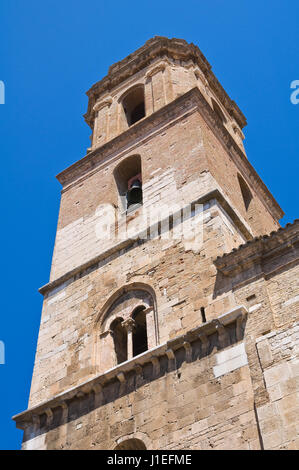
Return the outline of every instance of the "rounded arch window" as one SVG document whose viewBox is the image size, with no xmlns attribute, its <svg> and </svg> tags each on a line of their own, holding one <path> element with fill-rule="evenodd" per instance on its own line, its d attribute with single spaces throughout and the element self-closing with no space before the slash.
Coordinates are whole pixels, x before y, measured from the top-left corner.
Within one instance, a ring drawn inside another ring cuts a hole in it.
<svg viewBox="0 0 299 470">
<path fill-rule="evenodd" d="M 140 206 L 143 202 L 142 179 L 142 172 L 141 159 L 140 155 L 132 155 L 124 160 L 115 168 L 114 172 L 114 176 L 123 209 L 126 210 L 130 209 L 131 210 Z"/>
<path fill-rule="evenodd" d="M 151 287 L 145 284 L 139 283 L 135 283 L 120 289 L 106 302 L 106 307 L 104 307 L 101 316 L 100 334 L 96 334 L 99 341 L 98 345 L 95 349 L 98 355 L 97 363 L 100 371 L 104 371 L 130 359 L 144 352 L 157 346 L 159 342 L 158 324 L 155 293 Z"/>
<path fill-rule="evenodd" d="M 116 446 L 114 450 L 147 450 L 145 445 L 143 441 L 139 439 L 133 438 L 131 438 L 123 441 Z"/>
<path fill-rule="evenodd" d="M 239 184 L 240 187 L 243 200 L 246 210 L 247 212 L 253 198 L 252 194 L 247 184 L 243 178 L 239 174 L 237 175 Z"/>
<path fill-rule="evenodd" d="M 127 123 L 129 127 L 137 122 L 145 116 L 144 86 L 140 85 L 136 86 L 127 92 L 125 96 L 122 101 L 123 110 L 126 118 Z"/>
<path fill-rule="evenodd" d="M 217 115 L 220 119 L 223 124 L 224 124 L 228 121 L 227 120 L 221 108 L 216 101 L 212 98 L 211 101 L 212 101 L 212 105 L 213 109 Z"/>
</svg>

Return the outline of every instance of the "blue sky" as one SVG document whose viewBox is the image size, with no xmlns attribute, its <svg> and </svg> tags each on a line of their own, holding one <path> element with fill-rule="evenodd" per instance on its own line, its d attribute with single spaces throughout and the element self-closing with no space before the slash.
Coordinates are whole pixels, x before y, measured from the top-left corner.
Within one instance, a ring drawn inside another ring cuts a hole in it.
<svg viewBox="0 0 299 470">
<path fill-rule="evenodd" d="M 89 143 L 90 131 L 82 117 L 87 107 L 86 91 L 107 73 L 109 65 L 123 58 L 155 35 L 183 38 L 198 45 L 211 64 L 217 77 L 232 99 L 236 101 L 248 120 L 245 143 L 248 157 L 286 213 L 282 225 L 298 217 L 298 195 L 299 105 L 290 104 L 291 82 L 299 79 L 298 1 L 228 0 L 216 0 L 212 2 L 189 0 L 114 1 L 90 0 L 0 0 L 0 78 L 5 84 L 5 105 L 0 105 L 0 122 L 2 226 L 1 234 L 2 258 L 2 305 L 0 321 L 0 339 L 5 343 L 6 363 L 0 367 L 0 449 L 19 449 L 23 432 L 15 429 L 11 416 L 27 408 L 28 399 L 43 297 L 36 290 L 48 280 L 59 206 L 60 186 L 54 175 L 84 156 Z"/>
</svg>

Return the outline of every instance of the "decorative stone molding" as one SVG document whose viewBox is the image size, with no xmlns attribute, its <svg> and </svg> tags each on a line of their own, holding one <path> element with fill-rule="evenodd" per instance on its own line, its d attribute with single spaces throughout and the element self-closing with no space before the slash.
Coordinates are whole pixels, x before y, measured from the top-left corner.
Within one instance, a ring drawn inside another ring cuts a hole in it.
<svg viewBox="0 0 299 470">
<path fill-rule="evenodd" d="M 83 181 L 86 176 L 90 176 L 97 166 L 111 154 L 122 151 L 121 149 L 133 142 L 139 141 L 145 138 L 151 132 L 157 132 L 157 126 L 162 126 L 167 119 L 167 126 L 170 126 L 177 119 L 181 120 L 188 115 L 198 111 L 204 118 L 211 129 L 226 148 L 228 152 L 242 174 L 246 174 L 246 179 L 251 181 L 254 190 L 260 195 L 263 202 L 275 219 L 280 219 L 284 214 L 280 207 L 244 154 L 244 149 L 240 147 L 236 141 L 217 117 L 215 113 L 197 86 L 192 89 L 161 108 L 154 113 L 147 116 L 110 141 L 95 149 L 83 158 L 59 174 L 57 178 L 64 187 L 62 191 L 69 189 L 75 182 Z"/>
<path fill-rule="evenodd" d="M 108 106 L 109 108 L 114 100 L 110 97 L 106 99 L 107 100 L 96 102 L 96 103 L 93 107 L 93 111 L 96 112 L 97 112 L 103 108 Z"/>
<path fill-rule="evenodd" d="M 134 330 L 136 326 L 136 322 L 132 318 L 128 318 L 128 319 L 122 322 L 122 326 L 125 328 L 128 333 L 132 333 Z"/>
<path fill-rule="evenodd" d="M 152 77 L 154 75 L 160 72 L 160 71 L 164 71 L 166 67 L 166 64 L 162 63 L 153 68 L 146 73 L 145 78 L 148 79 Z"/>
<path fill-rule="evenodd" d="M 124 383 L 125 381 L 125 374 L 123 372 L 119 372 L 117 375 L 117 379 L 118 379 L 120 383 Z"/>
<path fill-rule="evenodd" d="M 87 93 L 89 99 L 88 110 L 84 117 L 87 123 L 91 126 L 93 118 L 92 113 L 95 100 L 123 82 L 133 75 L 145 68 L 151 63 L 160 58 L 166 61 L 181 61 L 187 64 L 191 63 L 198 67 L 204 75 L 210 87 L 226 109 L 236 120 L 242 129 L 246 124 L 246 119 L 234 101 L 232 101 L 223 88 L 212 71 L 211 66 L 199 48 L 193 44 L 189 44 L 184 40 L 175 38 L 171 39 L 164 37 L 154 37 L 146 42 L 142 47 L 119 62 L 111 66 L 109 69 L 108 75 L 94 85 Z"/>
<path fill-rule="evenodd" d="M 169 360 L 174 360 L 175 358 L 174 351 L 172 349 L 168 349 L 167 351 L 166 349 L 166 354 Z"/>
<path fill-rule="evenodd" d="M 175 360 L 175 351 L 184 348 L 186 352 L 186 360 L 190 359 L 190 354 L 192 354 L 192 343 L 198 339 L 201 339 L 203 354 L 207 353 L 210 343 L 209 336 L 215 333 L 217 330 L 216 326 L 221 329 L 234 322 L 244 323 L 248 312 L 244 306 L 237 306 L 219 317 L 217 322 L 213 321 L 205 323 L 191 330 L 185 334 L 168 341 L 129 360 L 107 371 L 103 374 L 99 375 L 36 406 L 13 417 L 18 428 L 25 429 L 25 427 L 34 425 L 37 430 L 40 426 L 40 417 L 45 413 L 49 424 L 52 418 L 54 408 L 59 407 L 63 408 L 64 419 L 66 419 L 68 411 L 67 401 L 78 397 L 79 399 L 89 393 L 93 393 L 99 398 L 96 400 L 97 406 L 101 402 L 105 385 L 114 380 L 118 380 L 123 390 L 126 384 L 126 374 L 132 371 L 139 375 L 142 373 L 143 366 L 149 363 L 153 363 L 153 370 L 156 377 L 160 372 L 160 358 L 166 356 L 170 362 Z"/>
<path fill-rule="evenodd" d="M 217 257 L 214 263 L 218 270 L 226 276 L 233 276 L 245 270 L 254 265 L 261 267 L 259 274 L 262 275 L 266 275 L 270 274 L 265 269 L 265 262 L 269 256 L 273 259 L 275 256 L 279 256 L 283 253 L 289 250 L 295 251 L 299 241 L 299 230 L 298 232 L 299 219 L 296 219 L 293 224 L 287 224 L 285 228 L 280 228 L 269 235 L 264 235 L 260 237 L 256 237 L 244 244 L 221 256 Z"/>
<path fill-rule="evenodd" d="M 130 247 L 134 244 L 139 236 L 144 237 L 144 229 L 133 239 L 129 238 L 116 242 L 114 246 L 103 252 L 94 258 L 66 273 L 62 276 L 41 287 L 39 291 L 42 295 L 46 294 L 67 281 L 75 277 L 77 274 L 82 273 L 89 268 L 114 254 Z M 191 202 L 191 209 L 192 211 L 196 204 L 205 204 L 212 200 L 216 200 L 231 218 L 246 239 L 252 239 L 253 237 L 248 225 L 244 222 L 241 219 L 227 199 L 218 188 L 205 194 L 201 197 Z M 172 229 L 173 220 L 176 216 L 176 214 L 169 214 L 169 228 Z M 153 228 L 149 226 L 145 229 L 150 233 Z M 106 335 L 110 332 L 108 329 L 101 334 Z M 166 220 L 162 219 L 161 224 L 162 228 Z"/>
<path fill-rule="evenodd" d="M 113 331 L 109 329 L 108 330 L 104 330 L 106 331 L 100 333 L 99 335 L 100 339 L 102 339 L 109 335 L 109 334 L 112 335 L 113 333 Z"/>
</svg>

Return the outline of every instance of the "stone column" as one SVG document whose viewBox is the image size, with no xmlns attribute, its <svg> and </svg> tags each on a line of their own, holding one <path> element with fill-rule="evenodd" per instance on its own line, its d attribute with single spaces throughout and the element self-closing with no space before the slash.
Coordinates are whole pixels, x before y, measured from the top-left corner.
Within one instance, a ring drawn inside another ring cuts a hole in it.
<svg viewBox="0 0 299 470">
<path fill-rule="evenodd" d="M 128 360 L 132 359 L 133 357 L 133 333 L 135 326 L 135 321 L 131 318 L 129 318 L 121 323 L 124 328 L 126 328 L 127 334 L 127 348 Z"/>
</svg>

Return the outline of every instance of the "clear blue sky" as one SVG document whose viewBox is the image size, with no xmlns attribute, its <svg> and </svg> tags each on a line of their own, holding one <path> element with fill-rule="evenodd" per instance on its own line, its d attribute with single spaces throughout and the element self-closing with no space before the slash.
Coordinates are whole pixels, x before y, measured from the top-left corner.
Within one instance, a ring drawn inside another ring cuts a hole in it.
<svg viewBox="0 0 299 470">
<path fill-rule="evenodd" d="M 60 186 L 54 175 L 84 156 L 89 143 L 90 131 L 82 117 L 87 107 L 86 90 L 107 73 L 109 65 L 123 58 L 155 35 L 183 38 L 198 45 L 212 65 L 214 72 L 228 93 L 237 103 L 247 117 L 248 125 L 245 131 L 248 157 L 286 213 L 282 225 L 299 216 L 297 191 L 299 142 L 298 138 L 299 106 L 290 103 L 290 82 L 299 79 L 298 1 L 264 0 L 215 0 L 211 2 L 196 0 L 107 1 L 99 0 L 0 0 L 0 79 L 6 84 L 6 105 L 0 105 L 1 182 L 2 218 L 1 242 L 2 252 L 0 340 L 4 341 L 6 349 L 6 365 L 0 365 L 0 449 L 20 449 L 22 432 L 15 429 L 11 416 L 26 409 L 27 405 L 43 297 L 36 290 L 48 280 L 59 206 Z"/>
</svg>

